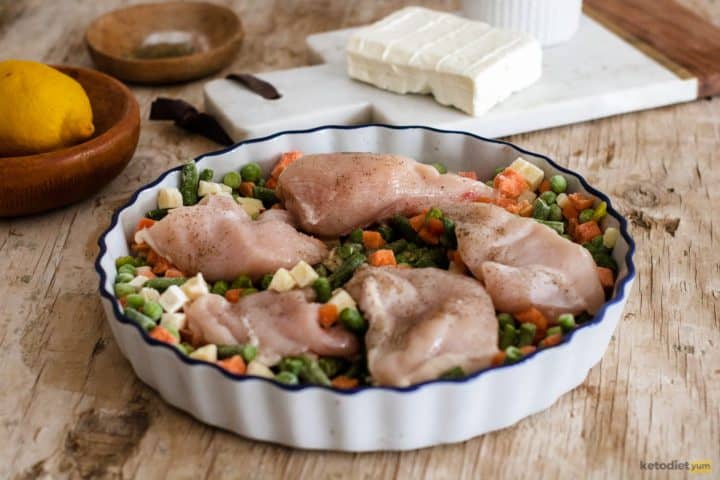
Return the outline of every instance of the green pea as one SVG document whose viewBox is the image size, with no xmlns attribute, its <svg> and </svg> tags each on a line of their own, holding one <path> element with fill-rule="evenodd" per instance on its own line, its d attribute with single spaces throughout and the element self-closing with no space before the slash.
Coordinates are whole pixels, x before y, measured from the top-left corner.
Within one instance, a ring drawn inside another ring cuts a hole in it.
<svg viewBox="0 0 720 480">
<path fill-rule="evenodd" d="M 248 163 L 241 168 L 240 173 L 243 181 L 252 182 L 257 182 L 261 178 L 262 174 L 262 170 L 260 166 L 256 163 Z"/>
<path fill-rule="evenodd" d="M 522 359 L 523 355 L 519 348 L 514 346 L 510 346 L 505 349 L 505 363 L 508 364 L 514 363 Z"/>
<path fill-rule="evenodd" d="M 516 343 L 517 338 L 517 334 L 516 330 L 514 326 L 507 323 L 503 328 L 500 335 L 499 344 L 499 348 L 504 351 L 507 347 L 511 346 Z"/>
<path fill-rule="evenodd" d="M 163 313 L 163 309 L 161 305 L 154 301 L 149 301 L 144 304 L 142 309 L 143 313 L 154 321 L 156 321 L 160 319 Z"/>
<path fill-rule="evenodd" d="M 578 219 L 581 224 L 593 220 L 594 213 L 595 213 L 593 209 L 585 209 L 580 212 Z"/>
<path fill-rule="evenodd" d="M 599 221 L 600 220 L 606 216 L 607 212 L 607 204 L 605 201 L 601 201 L 597 206 L 595 209 L 593 216 L 593 220 Z"/>
<path fill-rule="evenodd" d="M 562 210 L 560 206 L 556 204 L 552 204 L 551 206 L 550 204 L 550 209 L 548 219 L 551 221 L 562 221 L 563 217 Z"/>
<path fill-rule="evenodd" d="M 567 190 L 567 181 L 564 176 L 560 175 L 556 175 L 550 178 L 550 184 L 552 191 L 556 193 L 556 194 L 563 193 Z"/>
<path fill-rule="evenodd" d="M 426 220 L 427 221 L 433 218 L 440 219 L 443 217 L 443 213 L 439 208 L 433 207 L 427 212 L 426 217 L 425 216 Z"/>
<path fill-rule="evenodd" d="M 367 328 L 366 322 L 360 313 L 357 309 L 348 307 L 342 310 L 339 317 L 340 322 L 349 330 L 358 333 L 363 333 Z"/>
<path fill-rule="evenodd" d="M 558 317 L 558 325 L 562 328 L 563 332 L 568 332 L 572 330 L 577 326 L 575 320 L 574 315 L 570 313 L 562 314 Z"/>
<path fill-rule="evenodd" d="M 304 366 L 302 359 L 296 357 L 292 357 L 288 356 L 281 359 L 281 360 L 278 364 L 278 369 L 282 372 L 289 372 L 295 375 L 298 375 Z"/>
<path fill-rule="evenodd" d="M 459 365 L 448 370 L 441 374 L 438 378 L 445 380 L 452 380 L 464 378 L 467 375 Z"/>
<path fill-rule="evenodd" d="M 546 204 L 551 205 L 556 203 L 557 194 L 550 190 L 544 192 L 538 197 L 543 200 Z"/>
<path fill-rule="evenodd" d="M 213 180 L 214 176 L 214 172 L 212 169 L 206 168 L 201 171 L 199 175 L 199 180 L 210 182 Z"/>
<path fill-rule="evenodd" d="M 139 260 L 132 256 L 122 256 L 124 257 L 120 257 L 115 260 L 116 266 L 116 268 L 119 268 L 124 265 L 128 264 L 136 266 L 139 266 L 138 261 Z"/>
<path fill-rule="evenodd" d="M 549 328 L 546 333 L 546 337 L 549 337 L 558 334 L 562 335 L 562 327 L 560 326 L 555 326 L 550 328 Z"/>
<path fill-rule="evenodd" d="M 241 354 L 245 362 L 248 363 L 252 362 L 256 358 L 257 354 L 257 346 L 246 344 L 242 346 Z"/>
<path fill-rule="evenodd" d="M 316 294 L 316 301 L 320 303 L 325 303 L 331 298 L 332 294 L 332 289 L 329 280 L 325 277 L 320 277 L 314 281 L 312 286 Z"/>
<path fill-rule="evenodd" d="M 114 287 L 115 294 L 117 298 L 121 298 L 131 294 L 136 293 L 136 289 L 132 286 L 127 283 L 117 283 Z"/>
<path fill-rule="evenodd" d="M 363 230 L 361 229 L 356 229 L 351 232 L 349 236 L 349 240 L 354 243 L 362 243 L 363 239 Z"/>
<path fill-rule="evenodd" d="M 531 345 L 535 336 L 537 329 L 536 325 L 528 322 L 524 323 L 520 326 L 518 338 L 518 346 L 521 347 Z"/>
<path fill-rule="evenodd" d="M 129 273 L 119 273 L 116 277 L 115 282 L 118 283 L 127 283 L 133 280 L 134 279 L 134 275 Z"/>
<path fill-rule="evenodd" d="M 287 371 L 283 371 L 277 374 L 276 374 L 274 378 L 277 382 L 288 385 L 297 385 L 299 382 L 297 375 Z"/>
<path fill-rule="evenodd" d="M 431 165 L 441 174 L 443 174 L 447 173 L 448 170 L 447 170 L 446 166 L 438 162 L 436 162 Z"/>
<path fill-rule="evenodd" d="M 227 186 L 235 190 L 239 188 L 242 181 L 241 175 L 236 172 L 232 171 L 227 173 L 223 177 L 223 183 Z"/>
<path fill-rule="evenodd" d="M 532 214 L 533 218 L 541 220 L 547 220 L 549 216 L 550 212 L 550 208 L 540 197 L 534 201 L 533 210 Z"/>
<path fill-rule="evenodd" d="M 224 296 L 229 289 L 228 281 L 220 280 L 213 284 L 211 291 L 213 293 L 222 296 Z"/>
<path fill-rule="evenodd" d="M 126 298 L 127 306 L 138 310 L 142 308 L 145 302 L 144 297 L 138 294 L 132 293 L 134 294 L 129 294 Z"/>
<path fill-rule="evenodd" d="M 394 238 L 394 230 L 388 225 L 383 224 L 379 226 L 378 226 L 377 230 L 381 235 L 383 239 L 387 242 L 391 242 Z M 362 242 L 357 242 L 360 243 Z"/>
<path fill-rule="evenodd" d="M 494 169 L 494 172 L 492 177 L 494 180 L 494 178 L 505 170 L 505 167 L 498 167 Z"/>
<path fill-rule="evenodd" d="M 500 329 L 503 329 L 505 325 L 509 325 L 514 326 L 514 319 L 512 315 L 508 313 L 501 313 L 497 315 L 497 319 L 499 324 Z"/>
<path fill-rule="evenodd" d="M 265 274 L 261 279 L 260 286 L 262 290 L 267 290 L 267 289 L 272 281 L 274 275 L 272 274 Z"/>
<path fill-rule="evenodd" d="M 120 266 L 117 270 L 118 274 L 121 274 L 126 273 L 131 275 L 134 277 L 136 274 L 136 270 L 135 266 L 129 263 L 127 263 Z"/>
<path fill-rule="evenodd" d="M 253 287 L 253 283 L 250 277 L 246 275 L 239 275 L 232 283 L 230 288 L 235 289 L 240 289 Z"/>
</svg>

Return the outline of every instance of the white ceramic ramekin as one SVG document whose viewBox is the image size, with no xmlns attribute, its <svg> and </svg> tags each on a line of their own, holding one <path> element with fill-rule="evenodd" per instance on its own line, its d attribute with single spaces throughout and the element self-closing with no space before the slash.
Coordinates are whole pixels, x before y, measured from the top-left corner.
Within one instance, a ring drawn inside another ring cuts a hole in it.
<svg viewBox="0 0 720 480">
<path fill-rule="evenodd" d="M 577 30 L 582 11 L 582 0 L 461 0 L 463 15 L 469 18 L 482 21 L 491 25 L 502 28 L 529 33 L 540 41 L 543 46 L 549 46 L 569 40 Z"/>
<path fill-rule="evenodd" d="M 561 167 L 547 158 L 504 142 L 485 139 L 466 132 L 444 131 L 426 127 L 405 127 L 375 125 L 354 127 L 330 126 L 301 131 L 290 131 L 248 141 L 196 159 L 199 167 L 226 173 L 254 160 L 268 172 L 280 151 L 296 150 L 315 153 L 346 151 L 390 152 L 407 155 L 424 162 L 442 162 L 452 171 L 476 170 L 481 178 L 490 177 L 496 166 L 505 166 L 520 155 L 550 175 L 560 172 L 567 175 L 569 190 L 586 192 L 608 202 L 607 225 L 618 227 L 621 233 L 613 255 L 620 268 L 614 294 L 592 320 L 567 336 L 559 346 L 539 351 L 515 364 L 482 371 L 462 380 L 433 381 L 405 388 L 370 387 L 344 392 L 317 386 L 283 386 L 265 378 L 235 376 L 214 365 L 184 357 L 175 348 L 152 339 L 138 326 L 123 315 L 112 293 L 115 275 L 114 259 L 129 253 L 128 240 L 138 219 L 155 207 L 158 188 L 179 185 L 180 167 L 170 170 L 134 194 L 128 203 L 114 213 L 110 227 L 99 239 L 100 252 L 96 262 L 103 305 L 116 341 L 138 376 L 170 403 L 206 423 L 252 438 L 301 448 L 352 451 L 405 450 L 465 440 L 490 431 L 510 426 L 527 416 L 548 408 L 558 397 L 579 385 L 604 353 L 621 314 L 635 274 L 632 258 L 635 246 L 628 233 L 626 221 L 612 207 L 607 196 L 590 187 L 582 177 Z"/>
</svg>

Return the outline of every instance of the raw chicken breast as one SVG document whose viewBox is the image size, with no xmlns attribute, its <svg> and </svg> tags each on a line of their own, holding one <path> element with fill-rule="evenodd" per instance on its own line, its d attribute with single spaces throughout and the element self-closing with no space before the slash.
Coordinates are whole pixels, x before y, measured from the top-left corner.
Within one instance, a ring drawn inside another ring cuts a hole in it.
<svg viewBox="0 0 720 480">
<path fill-rule="evenodd" d="M 441 204 L 444 214 L 455 221 L 459 253 L 463 261 L 477 278 L 483 282 L 497 309 L 504 312 L 515 313 L 534 306 L 552 320 L 562 313 L 578 314 L 586 310 L 592 313 L 598 310 L 604 301 L 604 292 L 599 280 L 595 263 L 591 255 L 585 248 L 562 237 L 551 229 L 531 219 L 514 215 L 495 205 L 482 203 Z"/>
<path fill-rule="evenodd" d="M 449 173 L 441 175 L 435 168 L 398 155 L 363 153 L 334 153 L 303 156 L 285 169 L 279 178 L 277 191 L 285 206 L 298 220 L 301 227 L 306 231 L 323 236 L 339 236 L 391 216 L 396 213 L 409 214 L 434 206 L 440 198 L 447 201 L 480 196 L 493 197 L 494 191 L 484 183 Z"/>
<path fill-rule="evenodd" d="M 308 352 L 326 356 L 351 357 L 358 353 L 358 341 L 354 335 L 340 327 L 322 328 L 318 320 L 318 312 L 320 304 L 309 302 L 302 290 L 281 293 L 266 291 L 244 296 L 235 304 L 229 302 L 219 295 L 207 294 L 200 297 L 184 309 L 187 316 L 188 326 L 194 335 L 210 343 L 223 344 L 252 344 L 258 347 L 258 358 L 262 363 L 271 366 L 287 355 L 297 355 Z"/>
<path fill-rule="evenodd" d="M 368 367 L 375 383 L 381 385 L 403 386 L 434 379 L 458 365 L 468 374 L 491 365 L 492 358 L 498 351 L 498 326 L 492 301 L 480 283 L 469 277 L 434 268 L 404 269 L 393 267 L 362 267 L 345 287 L 355 299 L 370 325 L 366 337 Z"/>
<path fill-rule="evenodd" d="M 229 280 L 243 274 L 256 278 L 282 267 L 291 268 L 301 259 L 312 265 L 319 262 L 328 254 L 327 246 L 319 240 L 298 232 L 291 223 L 289 212 L 269 209 L 253 221 L 232 197 L 224 195 L 212 195 L 196 206 L 175 208 L 164 218 L 148 229 L 142 231 L 142 238 L 160 255 L 190 276 L 201 271 L 207 280 Z"/>
</svg>

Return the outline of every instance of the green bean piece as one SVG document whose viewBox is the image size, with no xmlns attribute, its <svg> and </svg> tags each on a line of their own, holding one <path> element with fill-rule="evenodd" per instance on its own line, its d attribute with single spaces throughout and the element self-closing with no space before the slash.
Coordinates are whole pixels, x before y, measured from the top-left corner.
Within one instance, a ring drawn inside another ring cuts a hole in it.
<svg viewBox="0 0 720 480">
<path fill-rule="evenodd" d="M 135 322 L 143 328 L 144 330 L 149 331 L 156 327 L 156 322 L 147 316 L 133 308 L 129 307 L 124 309 L 124 313 L 129 319 Z"/>
<path fill-rule="evenodd" d="M 509 364 L 514 363 L 522 359 L 523 355 L 519 348 L 514 346 L 510 346 L 505 349 L 505 364 Z"/>
<path fill-rule="evenodd" d="M 570 313 L 561 314 L 558 318 L 558 325 L 562 328 L 563 332 L 568 332 L 573 330 L 577 326 L 575 320 L 574 315 Z"/>
<path fill-rule="evenodd" d="M 259 291 L 257 288 L 251 287 L 243 290 L 243 296 L 245 296 L 253 294 L 258 292 Z"/>
<path fill-rule="evenodd" d="M 316 294 L 316 301 L 320 303 L 326 303 L 331 298 L 332 294 L 332 289 L 330 283 L 326 277 L 320 277 L 313 282 L 312 286 Z"/>
<path fill-rule="evenodd" d="M 234 190 L 237 190 L 242 182 L 241 175 L 236 172 L 232 171 L 227 173 L 223 176 L 223 183 Z"/>
<path fill-rule="evenodd" d="M 201 171 L 199 175 L 199 180 L 205 181 L 208 182 L 212 182 L 214 178 L 214 172 L 212 169 L 206 168 Z"/>
<path fill-rule="evenodd" d="M 331 383 L 329 378 L 318 364 L 318 360 L 307 356 L 301 357 L 303 363 L 303 367 L 300 372 L 300 377 L 306 382 L 319 385 L 329 386 Z"/>
<path fill-rule="evenodd" d="M 407 248 L 408 244 L 407 240 L 401 238 L 401 239 L 395 241 L 387 244 L 384 248 L 392 250 L 396 255 L 402 252 Z"/>
<path fill-rule="evenodd" d="M 366 258 L 364 254 L 358 252 L 353 254 L 342 263 L 328 278 L 329 282 L 333 289 L 339 287 L 348 281 L 356 269 L 366 261 Z"/>
<path fill-rule="evenodd" d="M 134 275 L 129 273 L 119 273 L 116 277 L 115 282 L 118 283 L 127 283 L 133 280 L 134 279 Z"/>
<path fill-rule="evenodd" d="M 494 182 L 493 180 L 489 180 L 484 182 L 488 187 L 493 188 L 494 188 Z"/>
<path fill-rule="evenodd" d="M 550 209 L 548 219 L 551 221 L 558 221 L 562 222 L 563 221 L 563 217 L 562 210 L 560 206 L 556 204 L 552 204 L 551 206 L 550 204 Z"/>
<path fill-rule="evenodd" d="M 332 357 L 322 357 L 318 359 L 318 364 L 327 376 L 327 377 L 332 378 L 336 376 L 346 367 L 346 363 L 343 359 Z"/>
<path fill-rule="evenodd" d="M 314 268 L 315 272 L 321 277 L 326 277 L 329 273 L 327 268 L 321 263 L 314 266 Z"/>
<path fill-rule="evenodd" d="M 547 205 L 551 205 L 556 203 L 557 194 L 552 191 L 553 190 L 548 190 L 539 195 L 539 198 L 543 200 Z"/>
<path fill-rule="evenodd" d="M 444 230 L 443 235 L 441 238 L 441 244 L 447 248 L 452 249 L 457 249 L 457 242 L 455 230 L 455 223 L 451 219 L 447 217 L 442 218 Z"/>
<path fill-rule="evenodd" d="M 610 253 L 604 251 L 592 252 L 592 256 L 597 266 L 609 268 L 615 273 L 617 273 L 618 267 L 617 263 L 612 257 Z"/>
<path fill-rule="evenodd" d="M 515 344 L 517 339 L 517 333 L 515 327 L 512 325 L 506 324 L 503 328 L 500 335 L 499 346 L 500 350 L 505 350 L 506 348 Z"/>
<path fill-rule="evenodd" d="M 137 267 L 138 266 L 138 260 L 136 257 L 130 256 L 122 256 L 124 257 L 120 257 L 115 260 L 116 268 L 120 268 L 122 266 L 126 264 L 130 264 Z"/>
<path fill-rule="evenodd" d="M 125 273 L 135 276 L 136 274 L 136 268 L 133 264 L 128 263 L 121 266 L 117 269 L 118 274 Z"/>
<path fill-rule="evenodd" d="M 536 220 L 537 222 L 547 226 L 551 228 L 557 232 L 559 234 L 564 234 L 564 226 L 565 228 L 564 222 L 560 221 L 540 220 Z"/>
<path fill-rule="evenodd" d="M 278 369 L 282 372 L 289 372 L 295 375 L 299 375 L 304 366 L 304 362 L 301 358 L 288 356 L 283 358 L 278 364 Z"/>
<path fill-rule="evenodd" d="M 446 371 L 439 376 L 438 379 L 447 380 L 454 380 L 463 378 L 467 375 L 460 366 L 456 366 Z"/>
<path fill-rule="evenodd" d="M 438 267 L 437 263 L 433 257 L 424 250 L 417 258 L 413 264 L 414 268 L 421 268 Z"/>
<path fill-rule="evenodd" d="M 446 166 L 441 163 L 437 162 L 431 164 L 440 174 L 446 174 L 448 171 L 446 167 Z"/>
<path fill-rule="evenodd" d="M 578 220 L 581 224 L 593 220 L 594 212 L 595 214 L 594 209 L 585 209 L 581 211 L 579 215 Z"/>
<path fill-rule="evenodd" d="M 408 218 L 400 215 L 396 215 L 392 218 L 391 223 L 394 229 L 399 233 L 401 237 L 405 238 L 409 242 L 413 242 L 417 243 L 419 239 L 417 232 L 411 226 Z"/>
<path fill-rule="evenodd" d="M 236 344 L 232 345 L 224 344 L 217 344 L 217 359 L 225 359 L 230 358 L 236 355 L 242 355 L 242 349 L 243 345 Z"/>
<path fill-rule="evenodd" d="M 240 289 L 249 288 L 253 287 L 253 283 L 250 277 L 246 275 L 240 275 L 233 280 L 230 288 L 235 289 Z"/>
<path fill-rule="evenodd" d="M 261 177 L 255 183 L 256 186 L 264 187 L 266 185 L 266 181 L 265 179 Z"/>
<path fill-rule="evenodd" d="M 400 264 L 406 264 L 411 266 L 417 260 L 417 256 L 413 251 L 406 250 L 396 255 L 396 261 Z"/>
<path fill-rule="evenodd" d="M 195 205 L 198 201 L 198 193 L 199 177 L 197 168 L 194 162 L 191 162 L 183 166 L 181 173 L 181 188 L 180 188 L 183 200 L 183 206 Z"/>
<path fill-rule="evenodd" d="M 497 175 L 498 175 L 504 171 L 506 167 L 496 167 L 494 170 L 492 177 L 493 180 Z"/>
<path fill-rule="evenodd" d="M 178 346 L 182 346 L 185 353 L 188 355 L 194 351 L 195 349 L 191 344 L 183 342 L 184 343 L 178 344 Z"/>
<path fill-rule="evenodd" d="M 169 211 L 169 209 L 163 209 L 157 208 L 159 209 L 154 209 L 149 211 L 145 213 L 145 217 L 154 220 L 158 221 L 162 219 L 166 216 Z"/>
<path fill-rule="evenodd" d="M 593 220 L 598 221 L 605 217 L 607 213 L 607 204 L 605 201 L 601 201 L 597 206 L 593 214 Z"/>
<path fill-rule="evenodd" d="M 553 326 L 555 327 L 548 328 L 546 333 L 546 337 L 549 337 L 558 334 L 562 335 L 562 330 L 561 326 Z"/>
<path fill-rule="evenodd" d="M 346 259 L 352 255 L 356 251 L 353 245 L 355 244 L 346 243 L 337 248 L 337 252 L 338 256 L 342 259 Z"/>
<path fill-rule="evenodd" d="M 363 238 L 363 230 L 359 228 L 352 231 L 349 236 L 349 240 L 354 243 L 362 243 Z"/>
<path fill-rule="evenodd" d="M 284 371 L 275 375 L 274 379 L 278 382 L 283 384 L 290 385 L 295 385 L 299 384 L 298 376 L 288 371 Z"/>
<path fill-rule="evenodd" d="M 519 329 L 519 332 L 517 345 L 520 347 L 531 345 L 537 331 L 537 328 L 535 324 L 527 322 L 522 324 Z"/>
<path fill-rule="evenodd" d="M 577 324 L 580 325 L 584 324 L 593 319 L 593 318 L 594 317 L 587 312 L 582 312 L 581 314 L 577 316 L 576 321 Z"/>
<path fill-rule="evenodd" d="M 382 238 L 387 242 L 390 242 L 394 240 L 394 233 L 395 233 L 391 226 L 383 224 L 382 224 L 378 226 L 377 231 L 381 234 Z"/>
<path fill-rule="evenodd" d="M 433 218 L 440 219 L 443 217 L 443 213 L 439 208 L 433 207 L 427 212 L 425 219 L 426 222 L 431 219 Z"/>
<path fill-rule="evenodd" d="M 188 355 L 192 352 L 187 349 L 188 345 L 189 344 L 182 343 L 178 343 L 180 344 L 176 344 L 175 346 L 181 353 L 185 355 Z"/>
<path fill-rule="evenodd" d="M 154 301 L 147 301 L 144 305 L 142 311 L 144 314 L 156 322 L 161 318 L 163 311 L 162 306 L 158 303 Z"/>
<path fill-rule="evenodd" d="M 127 306 L 138 310 L 142 309 L 145 302 L 144 297 L 138 294 L 132 293 L 134 294 L 129 294 L 126 298 Z"/>
<path fill-rule="evenodd" d="M 499 328 L 502 330 L 503 329 L 505 325 L 509 325 L 514 326 L 514 319 L 512 315 L 508 313 L 500 313 L 496 316 L 499 324 Z"/>
<path fill-rule="evenodd" d="M 144 285 L 144 287 L 151 288 L 158 290 L 158 291 L 163 292 L 172 285 L 176 285 L 179 286 L 186 282 L 186 278 L 182 277 L 167 278 L 159 277 L 148 280 Z"/>
<path fill-rule="evenodd" d="M 358 334 L 361 334 L 365 332 L 367 328 L 367 324 L 365 320 L 357 309 L 349 307 L 347 307 L 340 312 L 339 319 L 342 325 L 349 330 Z"/>
<path fill-rule="evenodd" d="M 567 188 L 567 182 L 564 176 L 560 175 L 556 175 L 550 178 L 550 184 L 551 188 L 554 193 L 558 194 L 566 192 Z"/>
<path fill-rule="evenodd" d="M 266 274 L 261 278 L 260 285 L 260 289 L 263 290 L 267 290 L 274 276 L 273 274 Z"/>
<path fill-rule="evenodd" d="M 127 283 L 117 283 L 114 287 L 115 296 L 118 298 L 122 298 L 126 296 L 131 294 L 136 293 L 136 288 L 132 286 Z"/>
<path fill-rule="evenodd" d="M 540 220 L 547 220 L 550 212 L 550 208 L 541 198 L 537 198 L 533 205 L 533 210 L 532 214 L 533 218 Z"/>
<path fill-rule="evenodd" d="M 228 289 L 229 291 L 229 283 L 223 280 L 219 280 L 214 283 L 211 289 L 211 293 L 218 294 L 216 295 L 224 296 L 227 291 Z"/>
<path fill-rule="evenodd" d="M 261 200 L 266 208 L 270 207 L 279 201 L 276 195 L 274 190 L 256 185 L 253 190 L 253 194 L 254 198 Z"/>
<path fill-rule="evenodd" d="M 262 175 L 262 170 L 260 166 L 256 163 L 248 163 L 241 168 L 240 173 L 242 180 L 243 181 L 256 183 L 261 177 Z"/>
</svg>

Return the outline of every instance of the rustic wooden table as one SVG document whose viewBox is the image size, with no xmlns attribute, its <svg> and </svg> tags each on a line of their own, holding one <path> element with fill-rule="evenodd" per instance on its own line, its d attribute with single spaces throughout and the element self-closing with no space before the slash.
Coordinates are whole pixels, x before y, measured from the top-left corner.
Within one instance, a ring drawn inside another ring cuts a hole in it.
<svg viewBox="0 0 720 480">
<path fill-rule="evenodd" d="M 114 342 L 101 309 L 93 266 L 99 233 L 106 228 L 112 213 L 136 188 L 167 169 L 218 146 L 187 135 L 168 124 L 144 121 L 138 150 L 125 172 L 96 196 L 77 205 L 36 217 L 0 222 L 0 478 L 73 477 L 202 478 L 386 478 L 521 478 L 526 477 L 679 478 L 683 473 L 642 471 L 640 461 L 712 460 L 715 476 L 720 468 L 720 234 L 717 216 L 720 204 L 720 98 L 513 137 L 509 140 L 549 155 L 586 175 L 590 182 L 610 194 L 622 212 L 632 220 L 632 232 L 638 244 L 638 277 L 609 351 L 583 384 L 547 410 L 508 429 L 463 443 L 404 453 L 348 454 L 298 451 L 251 441 L 203 425 L 168 405 L 136 378 Z M 307 61 L 303 38 L 310 33 L 370 22 L 409 2 L 447 9 L 458 7 L 453 1 L 238 0 L 229 2 L 242 16 L 248 35 L 233 71 L 262 71 L 302 65 Z M 90 66 L 83 42 L 83 31 L 94 17 L 129 1 L 24 0 L 0 3 L 0 57 Z M 156 88 L 133 88 L 146 119 L 151 100 L 159 95 L 179 97 L 200 105 L 202 81 L 185 85 Z M 720 4 L 713 0 L 682 0 L 719 24 Z"/>
</svg>

